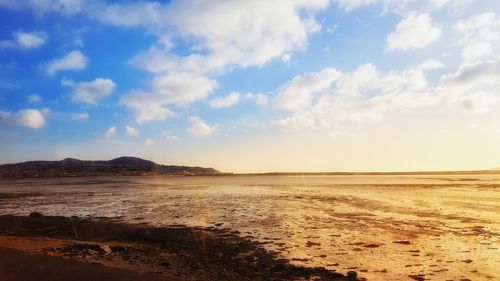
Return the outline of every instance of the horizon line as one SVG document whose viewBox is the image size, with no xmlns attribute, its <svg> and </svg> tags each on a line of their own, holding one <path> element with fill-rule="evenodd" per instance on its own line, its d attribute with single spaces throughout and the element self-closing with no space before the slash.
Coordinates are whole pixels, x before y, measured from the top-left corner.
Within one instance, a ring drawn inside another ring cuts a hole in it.
<svg viewBox="0 0 500 281">
<path fill-rule="evenodd" d="M 429 174 L 483 174 L 500 174 L 500 168 L 475 169 L 439 170 L 423 170 L 381 171 L 337 171 L 272 171 L 250 172 L 232 172 L 220 171 L 212 167 L 207 167 L 215 169 L 220 172 L 219 176 L 228 175 L 236 175 L 234 176 L 243 175 L 406 175 Z M 127 156 L 122 156 L 114 157 L 108 160 L 104 160 L 100 159 L 96 160 L 84 160 L 72 157 L 66 157 L 60 160 L 30 160 L 13 163 L 0 163 L 0 166 L 5 165 L 36 161 L 63 161 L 67 159 L 71 159 L 83 161 L 110 161 L 116 159 L 125 157 L 136 158 L 152 162 L 156 164 L 170 166 L 206 167 L 205 166 L 178 164 L 168 164 L 158 163 L 155 161 L 135 156 L 125 155 Z"/>
</svg>

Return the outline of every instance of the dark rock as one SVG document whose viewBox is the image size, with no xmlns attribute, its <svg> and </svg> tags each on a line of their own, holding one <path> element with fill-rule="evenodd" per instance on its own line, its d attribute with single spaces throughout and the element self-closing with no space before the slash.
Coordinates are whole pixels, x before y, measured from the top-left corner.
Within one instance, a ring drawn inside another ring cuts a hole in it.
<svg viewBox="0 0 500 281">
<path fill-rule="evenodd" d="M 42 214 L 38 212 L 33 212 L 29 214 L 29 217 L 43 217 L 43 214 Z"/>
<path fill-rule="evenodd" d="M 101 245 L 100 248 L 103 252 L 107 254 L 111 254 L 112 252 L 111 248 L 107 245 Z"/>
<path fill-rule="evenodd" d="M 406 245 L 410 245 L 411 243 L 410 241 L 404 240 L 399 240 L 397 241 L 393 241 L 393 243 L 397 244 Z"/>
<path fill-rule="evenodd" d="M 171 263 L 167 261 L 163 260 L 161 260 L 159 264 L 162 266 L 166 267 L 170 267 L 171 265 Z"/>
</svg>

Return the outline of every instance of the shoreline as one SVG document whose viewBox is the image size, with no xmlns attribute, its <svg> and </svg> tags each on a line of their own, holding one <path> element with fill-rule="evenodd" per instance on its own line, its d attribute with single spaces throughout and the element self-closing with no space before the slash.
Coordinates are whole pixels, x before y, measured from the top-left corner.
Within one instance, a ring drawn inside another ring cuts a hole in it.
<svg viewBox="0 0 500 281">
<path fill-rule="evenodd" d="M 167 277 L 171 280 L 302 280 L 306 279 L 319 280 L 357 280 L 355 271 L 347 273 L 349 277 L 337 272 L 320 267 L 312 268 L 292 265 L 289 260 L 283 259 L 276 253 L 265 250 L 260 243 L 241 236 L 238 231 L 208 227 L 173 226 L 161 228 L 104 221 L 98 221 L 74 217 L 45 216 L 34 212 L 28 216 L 0 215 L 0 276 L 18 276 L 20 280 L 36 280 L 42 270 L 53 270 L 62 274 L 58 280 L 73 280 L 73 276 L 62 276 L 77 271 L 80 277 L 85 274 L 89 276 L 115 276 L 116 280 L 129 280 L 127 276 L 132 276 L 137 280 L 159 280 L 155 277 Z M 10 260 L 20 260 L 22 264 L 24 259 L 31 259 L 31 263 L 17 269 L 14 265 L 6 266 Z M 61 268 L 73 268 L 69 271 Z M 42 264 L 44 269 L 39 269 Z"/>
<path fill-rule="evenodd" d="M 242 177 L 275 176 L 358 176 L 439 176 L 449 176 L 453 175 L 457 176 L 490 175 L 500 175 L 500 170 L 464 170 L 462 171 L 416 171 L 388 172 L 272 172 L 250 173 L 242 173 L 222 172 L 211 174 L 173 174 L 151 173 L 119 173 L 115 174 L 111 173 L 100 173 L 52 175 L 50 176 L 45 175 L 27 176 L 0 176 L 0 181 L 5 180 L 47 179 L 68 178 L 80 178 L 103 177 L 124 177 L 168 177 L 175 178 L 204 177 L 208 178 L 213 177 Z"/>
</svg>

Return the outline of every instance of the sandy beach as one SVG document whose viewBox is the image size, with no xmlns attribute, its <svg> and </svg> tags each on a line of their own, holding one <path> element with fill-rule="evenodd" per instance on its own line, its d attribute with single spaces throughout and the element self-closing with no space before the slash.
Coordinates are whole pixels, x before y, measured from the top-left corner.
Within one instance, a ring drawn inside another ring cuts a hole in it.
<svg viewBox="0 0 500 281">
<path fill-rule="evenodd" d="M 358 279 L 391 281 L 408 280 L 496 280 L 500 278 L 498 266 L 500 262 L 500 220 L 498 214 L 500 203 L 500 177 L 496 175 L 422 175 L 353 176 L 242 176 L 220 177 L 102 177 L 6 180 L 0 181 L 0 215 L 27 216 L 34 211 L 49 216 L 75 217 L 99 223 L 115 223 L 144 228 L 164 228 L 177 231 L 193 231 L 204 237 L 208 234 L 218 237 L 246 238 L 274 258 L 264 254 L 268 260 L 279 260 L 297 267 L 326 269 L 347 275 L 348 271 L 357 271 Z M 115 236 L 100 240 L 94 237 L 83 240 L 128 243 L 142 242 L 128 239 L 118 241 Z M 71 227 L 63 236 L 44 236 L 59 239 L 77 239 Z M 199 271 L 181 269 L 174 271 L 184 278 Z M 37 237 L 38 231 L 22 233 L 8 235 Z M 138 270 L 124 262 L 122 269 Z M 191 244 L 198 239 L 189 234 L 192 240 L 181 242 Z M 234 255 L 246 250 L 236 246 Z M 166 270 L 161 267 L 142 272 Z M 57 255 L 70 256 L 71 250 Z M 83 234 L 76 228 L 80 241 Z M 246 260 L 242 267 L 252 266 Z M 249 271 L 259 273 L 260 267 Z"/>
</svg>

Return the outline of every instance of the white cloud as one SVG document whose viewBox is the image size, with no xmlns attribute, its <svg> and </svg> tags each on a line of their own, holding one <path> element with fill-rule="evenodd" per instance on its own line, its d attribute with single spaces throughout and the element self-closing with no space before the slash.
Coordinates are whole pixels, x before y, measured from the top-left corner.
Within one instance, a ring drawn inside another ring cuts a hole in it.
<svg viewBox="0 0 500 281">
<path fill-rule="evenodd" d="M 19 3 L 20 5 L 19 1 L 15 0 L 0 0 L 0 6 L 8 8 L 14 9 L 18 8 Z"/>
<path fill-rule="evenodd" d="M 500 59 L 495 59 L 497 60 L 493 60 L 462 65 L 456 73 L 446 75 L 442 77 L 441 81 L 441 85 L 448 88 L 452 88 L 456 90 L 462 89 L 463 90 L 467 90 L 478 87 L 496 85 L 500 79 Z"/>
<path fill-rule="evenodd" d="M 73 51 L 60 58 L 56 59 L 50 62 L 46 68 L 46 72 L 48 75 L 52 75 L 56 73 L 61 71 L 72 70 L 80 70 L 84 69 L 87 65 L 87 58 L 79 51 Z"/>
<path fill-rule="evenodd" d="M 31 103 L 39 103 L 43 100 L 42 99 L 39 95 L 35 94 L 30 94 L 28 97 L 28 101 Z"/>
<path fill-rule="evenodd" d="M 73 113 L 71 116 L 72 119 L 74 120 L 81 121 L 88 120 L 90 116 L 88 113 Z"/>
<path fill-rule="evenodd" d="M 315 11 L 326 8 L 329 1 L 323 0 L 265 1 L 204 1 L 185 0 L 181 1 L 173 1 L 167 6 L 155 8 L 158 24 L 165 27 L 173 27 L 178 33 L 170 35 L 182 38 L 197 38 L 196 52 L 184 57 L 177 56 L 166 49 L 153 48 L 137 57 L 135 61 L 138 65 L 153 72 L 161 71 L 218 72 L 223 71 L 226 66 L 235 65 L 242 67 L 260 66 L 275 58 L 280 58 L 305 46 L 308 34 L 318 31 L 320 26 L 311 16 Z M 306 16 L 302 16 L 305 11 L 309 12 Z"/>
<path fill-rule="evenodd" d="M 277 125 L 286 130 L 293 131 L 297 131 L 305 129 L 310 129 L 315 127 L 317 122 L 315 117 L 313 113 L 309 111 L 301 111 L 293 114 L 293 115 L 281 118 L 272 122 Z"/>
<path fill-rule="evenodd" d="M 130 126 L 126 126 L 125 129 L 128 136 L 139 136 L 140 134 L 140 132 L 136 129 Z"/>
<path fill-rule="evenodd" d="M 483 39 L 490 40 L 494 40 L 499 38 L 500 36 L 500 20 L 493 12 L 484 13 L 472 16 L 468 19 L 460 20 L 455 26 L 455 30 L 465 33 L 469 35 L 478 36 Z"/>
<path fill-rule="evenodd" d="M 112 24 L 118 26 L 128 27 L 141 26 L 145 26 L 151 28 L 161 25 L 160 13 L 164 8 L 160 3 L 156 2 L 137 1 L 137 2 L 122 3 L 116 4 L 102 5 L 99 11 L 94 11 L 94 14 L 89 16 L 97 18 L 100 21 Z"/>
<path fill-rule="evenodd" d="M 433 25 L 432 19 L 429 14 L 421 14 L 419 15 L 411 15 L 400 21 L 396 27 L 396 30 L 389 35 L 387 39 L 387 46 L 388 50 L 405 50 L 421 48 L 425 47 L 435 41 L 440 37 L 441 33 L 440 29 Z"/>
<path fill-rule="evenodd" d="M 351 11 L 359 8 L 374 4 L 378 2 L 378 0 L 334 0 L 340 7 L 347 11 Z"/>
<path fill-rule="evenodd" d="M 464 95 L 455 95 L 450 98 L 449 104 L 453 107 L 460 110 L 465 112 L 469 112 L 475 114 L 485 114 L 498 109 L 500 106 L 500 97 L 497 95 L 490 92 L 478 91 L 471 92 Z"/>
<path fill-rule="evenodd" d="M 214 90 L 217 85 L 215 81 L 202 76 L 197 76 L 186 73 L 175 73 L 154 77 L 152 84 L 152 88 L 153 92 L 160 96 L 164 103 L 169 104 L 181 105 L 186 105 L 192 102 L 201 100 L 205 98 Z"/>
<path fill-rule="evenodd" d="M 241 94 L 237 92 L 232 92 L 226 96 L 213 99 L 210 102 L 210 106 L 213 108 L 225 108 L 230 107 L 237 104 L 239 100 Z"/>
<path fill-rule="evenodd" d="M 450 0 L 429 0 L 429 1 L 432 5 L 433 6 L 437 8 L 441 8 L 445 6 L 452 1 Z"/>
<path fill-rule="evenodd" d="M 262 66 L 274 59 L 288 59 L 296 52 L 306 49 L 309 35 L 320 30 L 322 26 L 315 20 L 315 14 L 329 6 L 330 0 L 225 1 L 211 0 L 202 1 L 194 0 L 174 0 L 167 3 L 143 1 L 107 4 L 103 1 L 63 0 L 35 0 L 18 6 L 28 6 L 40 13 L 57 12 L 67 16 L 81 14 L 101 22 L 126 27 L 143 27 L 158 40 L 149 49 L 138 54 L 131 62 L 137 66 L 153 74 L 154 78 L 150 89 L 136 89 L 122 99 L 121 104 L 131 108 L 138 122 L 163 120 L 174 113 L 166 106 L 181 104 L 185 105 L 204 98 L 211 93 L 216 84 L 215 78 L 229 71 L 239 68 Z M 46 71 L 50 75 L 62 70 L 85 68 L 86 61 L 73 54 L 65 60 L 52 63 Z M 184 56 L 171 51 L 174 46 L 173 41 L 184 45 L 189 52 Z M 172 88 L 186 89 L 193 85 L 204 88 L 204 90 L 186 91 L 171 91 Z M 168 80 L 176 75 L 200 79 L 194 83 L 191 79 L 177 79 L 177 82 Z M 145 98 L 146 108 L 140 106 L 141 98 Z M 206 88 L 207 80 L 210 86 Z"/>
<path fill-rule="evenodd" d="M 78 102 L 90 104 L 97 104 L 98 100 L 102 99 L 110 95 L 114 92 L 116 85 L 112 80 L 103 78 L 97 78 L 91 81 L 81 82 L 77 83 L 71 80 L 63 79 L 61 82 L 62 85 L 68 87 L 72 89 L 71 100 L 74 102 Z"/>
<path fill-rule="evenodd" d="M 332 0 L 341 8 L 345 11 L 349 12 L 357 9 L 375 5 L 380 5 L 384 14 L 389 12 L 401 15 L 407 15 L 415 11 L 423 10 L 425 11 L 441 9 L 445 7 L 450 7 L 454 10 L 462 11 L 473 1 L 469 0 L 401 0 Z"/>
<path fill-rule="evenodd" d="M 29 33 L 23 32 L 16 32 L 15 35 L 18 46 L 23 49 L 27 49 L 36 48 L 42 46 L 46 41 L 46 34 L 43 32 L 33 32 Z"/>
<path fill-rule="evenodd" d="M 473 63 L 472 64 L 466 63 L 459 68 L 456 72 L 446 75 L 441 78 L 440 85 L 438 91 L 440 95 L 448 97 L 452 106 L 461 110 L 478 114 L 487 113 L 495 110 L 500 111 L 500 96 L 497 91 L 500 87 L 500 59 L 491 60 Z"/>
<path fill-rule="evenodd" d="M 46 43 L 47 37 L 46 33 L 42 31 L 28 32 L 17 31 L 13 33 L 14 40 L 10 40 L 0 41 L 0 48 L 9 48 L 26 49 L 30 49 L 37 48 Z"/>
<path fill-rule="evenodd" d="M 28 127 L 28 128 L 37 129 L 42 128 L 45 124 L 44 112 L 49 110 L 42 111 L 35 109 L 24 109 L 16 112 L 4 111 L 0 111 L 0 124 Z"/>
<path fill-rule="evenodd" d="M 440 68 L 442 64 L 435 60 L 427 60 L 416 66 L 400 71 L 381 72 L 372 64 L 361 65 L 352 72 L 342 74 L 340 78 L 306 107 L 287 109 L 290 113 L 272 122 L 284 128 L 290 130 L 301 130 L 315 128 L 325 128 L 334 130 L 346 124 L 382 121 L 388 113 L 407 111 L 439 105 L 448 105 L 453 109 L 474 114 L 486 114 L 494 112 L 500 112 L 500 96 L 498 92 L 500 85 L 500 59 L 496 59 L 471 63 L 466 62 L 459 67 L 457 71 L 444 75 L 436 85 L 432 86 L 426 78 L 427 72 Z"/>
<path fill-rule="evenodd" d="M 467 61 L 475 61 L 489 56 L 493 51 L 493 47 L 490 43 L 484 42 L 478 42 L 465 46 L 462 51 L 462 58 Z"/>
<path fill-rule="evenodd" d="M 106 139 L 110 139 L 114 137 L 116 134 L 117 130 L 115 126 L 110 127 L 107 131 L 106 130 L 105 137 Z"/>
<path fill-rule="evenodd" d="M 19 125 L 31 128 L 39 128 L 43 127 L 45 123 L 45 119 L 42 112 L 38 110 L 34 109 L 23 109 L 25 110 L 20 110 L 15 116 L 16 121 Z"/>
<path fill-rule="evenodd" d="M 256 105 L 261 106 L 265 106 L 269 103 L 269 99 L 268 96 L 265 95 L 260 93 L 257 93 L 255 96 L 255 101 Z"/>
<path fill-rule="evenodd" d="M 257 106 L 261 106 L 262 107 L 267 106 L 269 102 L 269 98 L 267 95 L 260 93 L 253 93 L 249 92 L 249 93 L 244 94 L 243 98 L 253 100 Z"/>
<path fill-rule="evenodd" d="M 83 11 L 86 9 L 90 11 L 90 10 L 99 6 L 97 5 L 100 1 L 73 0 L 72 0 L 28 0 L 21 4 L 19 2 L 18 6 L 24 5 L 28 5 L 32 7 L 36 13 L 41 14 L 53 11 L 58 12 L 66 16 L 74 15 Z"/>
<path fill-rule="evenodd" d="M 318 73 L 308 73 L 296 76 L 290 81 L 285 84 L 278 89 L 278 95 L 275 100 L 275 103 L 277 107 L 282 109 L 297 110 L 309 107 L 313 100 L 315 94 L 320 94 L 329 89 L 332 83 L 340 78 L 342 74 L 340 71 L 332 68 L 327 68 Z"/>
<path fill-rule="evenodd" d="M 428 60 L 414 67 L 401 71 L 380 72 L 373 64 L 363 64 L 351 72 L 343 74 L 326 88 L 322 87 L 316 99 L 310 101 L 307 106 L 288 107 L 287 110 L 292 111 L 290 115 L 277 119 L 274 123 L 291 130 L 297 130 L 316 127 L 333 128 L 341 122 L 371 122 L 381 120 L 386 112 L 405 110 L 435 104 L 438 100 L 435 96 L 425 77 L 426 71 L 441 67 L 441 63 L 434 60 Z M 289 104 L 304 104 L 302 95 L 296 95 L 298 102 L 291 99 L 295 96 L 289 95 Z"/>
<path fill-rule="evenodd" d="M 258 1 L 173 1 L 166 5 L 151 4 L 133 7 L 125 5 L 113 6 L 113 11 L 101 17 L 101 21 L 107 21 L 120 25 L 134 26 L 138 25 L 147 27 L 158 39 L 158 44 L 139 54 L 132 60 L 133 64 L 155 75 L 150 91 L 134 90 L 130 96 L 123 99 L 121 103 L 132 109 L 138 122 L 162 120 L 171 115 L 170 105 L 183 103 L 185 105 L 203 99 L 211 93 L 217 84 L 215 78 L 232 69 L 258 66 L 262 66 L 274 59 L 290 57 L 293 52 L 302 50 L 306 47 L 308 35 L 317 31 L 321 28 L 312 15 L 319 10 L 327 8 L 329 0 Z M 173 39 L 190 45 L 191 52 L 183 57 L 171 52 Z M 153 114 L 145 113 L 138 105 L 141 98 L 146 98 L 149 108 L 154 107 Z M 197 87 L 189 91 L 183 90 L 189 87 Z M 172 91 L 172 87 L 182 89 Z M 154 106 L 149 102 L 155 99 Z M 260 98 L 260 103 L 265 102 Z"/>
<path fill-rule="evenodd" d="M 467 19 L 461 20 L 454 26 L 454 29 L 459 32 L 462 37 L 460 43 L 463 45 L 462 54 L 463 59 L 467 62 L 472 62 L 488 58 L 494 54 L 494 46 L 498 45 L 500 38 L 500 19 L 493 13 L 484 13 L 482 14 L 474 15 Z"/>
<path fill-rule="evenodd" d="M 197 117 L 192 117 L 189 119 L 190 125 L 186 130 L 189 133 L 196 136 L 207 136 L 211 134 L 214 130 L 215 128 L 211 126 L 204 122 L 201 118 Z"/>
<path fill-rule="evenodd" d="M 164 120 L 174 115 L 174 112 L 168 108 L 163 105 L 166 103 L 161 96 L 157 94 L 144 92 L 139 90 L 135 90 L 123 96 L 120 101 L 120 104 L 128 107 L 134 113 L 136 121 L 140 124 L 156 120 Z"/>
<path fill-rule="evenodd" d="M 169 131 L 163 131 L 162 134 L 165 140 L 168 141 L 177 141 L 179 138 L 175 135 Z"/>
<path fill-rule="evenodd" d="M 155 142 L 151 139 L 149 138 L 145 140 L 144 144 L 146 147 L 153 146 Z"/>
<path fill-rule="evenodd" d="M 187 73 L 174 73 L 155 77 L 151 84 L 151 88 L 152 92 L 148 93 L 141 90 L 135 90 L 123 96 L 120 101 L 120 104 L 124 105 L 133 111 L 137 122 L 140 123 L 157 120 L 163 120 L 174 115 L 173 111 L 168 108 L 169 105 L 185 106 L 193 102 L 206 98 L 215 88 L 217 84 L 214 80 L 201 76 L 192 75 Z"/>
</svg>

